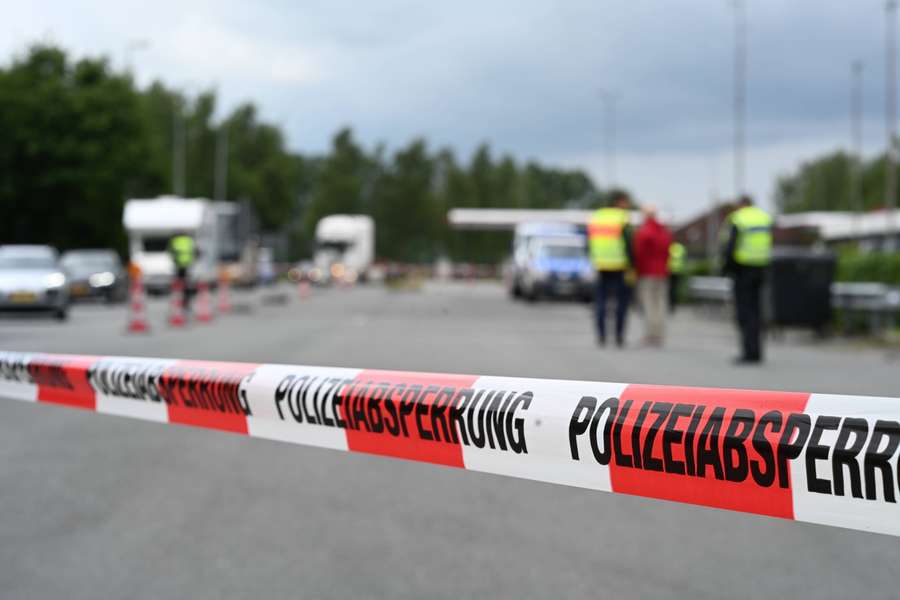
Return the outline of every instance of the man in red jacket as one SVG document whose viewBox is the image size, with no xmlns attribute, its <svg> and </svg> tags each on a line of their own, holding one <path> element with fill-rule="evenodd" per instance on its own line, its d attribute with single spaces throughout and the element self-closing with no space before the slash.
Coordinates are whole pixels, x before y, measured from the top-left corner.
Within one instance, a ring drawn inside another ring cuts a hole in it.
<svg viewBox="0 0 900 600">
<path fill-rule="evenodd" d="M 645 221 L 634 236 L 633 248 L 638 281 L 638 296 L 644 314 L 646 327 L 645 343 L 659 347 L 663 344 L 666 309 L 669 249 L 672 242 L 672 236 L 668 229 L 657 220 L 655 207 L 648 206 L 643 209 Z"/>
</svg>

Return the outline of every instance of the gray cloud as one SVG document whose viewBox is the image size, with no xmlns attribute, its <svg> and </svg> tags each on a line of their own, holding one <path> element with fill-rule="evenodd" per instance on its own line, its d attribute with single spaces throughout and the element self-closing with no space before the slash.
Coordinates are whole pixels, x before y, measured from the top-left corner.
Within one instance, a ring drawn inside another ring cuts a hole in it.
<svg viewBox="0 0 900 600">
<path fill-rule="evenodd" d="M 641 155 L 654 164 L 670 156 L 672 165 L 726 155 L 731 141 L 732 59 L 733 24 L 730 2 L 600 1 L 595 0 L 426 3 L 405 0 L 308 2 L 162 2 L 152 6 L 95 0 L 74 13 L 60 0 L 33 6 L 11 6 L 7 40 L 0 48 L 8 57 L 16 46 L 49 32 L 61 43 L 82 52 L 107 52 L 118 57 L 129 38 L 146 37 L 152 45 L 133 61 L 142 82 L 158 76 L 175 85 L 217 85 L 227 105 L 250 98 L 260 103 L 262 115 L 286 126 L 291 145 L 301 150 L 323 151 L 337 127 L 351 123 L 368 145 L 381 140 L 395 147 L 418 135 L 466 152 L 485 139 L 514 155 L 583 165 L 601 177 L 602 107 L 596 90 L 609 87 L 619 94 L 617 127 L 620 154 L 639 168 Z M 841 2 L 760 0 L 748 3 L 748 142 L 763 167 L 751 171 L 751 188 L 760 195 L 766 194 L 775 175 L 773 160 L 798 161 L 811 148 L 831 149 L 847 136 L 849 65 L 856 57 L 865 61 L 866 123 L 882 120 L 884 5 L 876 0 Z M 669 184 L 671 197 L 695 196 L 708 185 L 694 174 L 692 180 Z M 870 151 L 883 138 L 869 125 Z M 654 193 L 665 193 L 665 182 L 655 182 Z"/>
</svg>

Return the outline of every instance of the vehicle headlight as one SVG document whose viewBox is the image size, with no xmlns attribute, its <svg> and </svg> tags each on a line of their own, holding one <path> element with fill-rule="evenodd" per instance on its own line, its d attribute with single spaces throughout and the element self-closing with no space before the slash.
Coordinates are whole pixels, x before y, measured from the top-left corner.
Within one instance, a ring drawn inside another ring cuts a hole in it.
<svg viewBox="0 0 900 600">
<path fill-rule="evenodd" d="M 64 274 L 60 272 L 56 272 L 50 274 L 46 276 L 45 281 L 46 287 L 51 289 L 56 288 L 62 287 L 66 283 L 66 279 Z"/>
<path fill-rule="evenodd" d="M 115 280 L 114 274 L 110 272 L 93 273 L 89 278 L 89 284 L 93 287 L 104 287 L 112 285 Z"/>
</svg>

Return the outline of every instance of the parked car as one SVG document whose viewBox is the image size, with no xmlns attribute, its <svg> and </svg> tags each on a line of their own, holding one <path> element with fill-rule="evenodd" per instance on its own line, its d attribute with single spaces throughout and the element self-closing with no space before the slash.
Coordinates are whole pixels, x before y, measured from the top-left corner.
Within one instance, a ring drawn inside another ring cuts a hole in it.
<svg viewBox="0 0 900 600">
<path fill-rule="evenodd" d="M 57 251 L 53 247 L 36 245 L 0 245 L 0 310 L 37 310 L 50 312 L 60 321 L 67 318 L 70 299 L 68 279 L 59 262 Z"/>
<path fill-rule="evenodd" d="M 110 303 L 124 301 L 127 296 L 127 274 L 117 253 L 113 250 L 99 249 L 74 250 L 63 253 L 61 264 L 69 279 L 70 294 L 73 300 L 92 298 L 101 298 Z"/>
</svg>

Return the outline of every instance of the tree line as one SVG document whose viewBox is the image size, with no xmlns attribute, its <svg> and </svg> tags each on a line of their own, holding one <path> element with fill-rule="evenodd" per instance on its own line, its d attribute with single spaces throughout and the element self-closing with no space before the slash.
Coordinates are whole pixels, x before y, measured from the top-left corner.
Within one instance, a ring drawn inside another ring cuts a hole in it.
<svg viewBox="0 0 900 600">
<path fill-rule="evenodd" d="M 812 211 L 870 211 L 887 207 L 887 196 L 885 182 L 887 164 L 884 153 L 867 160 L 843 150 L 838 150 L 802 163 L 793 173 L 780 176 L 776 182 L 775 201 L 780 212 L 789 213 Z M 897 169 L 897 182 L 900 182 L 900 165 Z"/>
<path fill-rule="evenodd" d="M 382 259 L 417 262 L 444 256 L 463 261 L 496 262 L 509 252 L 509 235 L 451 231 L 446 221 L 447 210 L 454 207 L 588 208 L 600 204 L 611 191 L 600 191 L 584 171 L 545 167 L 535 161 L 520 162 L 507 155 L 497 156 L 485 142 L 466 160 L 459 159 L 450 148 L 433 148 L 422 138 L 390 151 L 383 143 L 367 149 L 356 140 L 350 127 L 337 131 L 327 152 L 317 156 L 290 151 L 280 127 L 264 121 L 253 103 L 241 104 L 216 121 L 218 99 L 213 89 L 192 96 L 157 81 L 141 90 L 129 72 L 114 69 L 105 57 L 71 58 L 64 49 L 50 45 L 35 45 L 0 70 L 0 209 L 0 243 L 48 243 L 63 249 L 83 247 L 112 247 L 125 251 L 125 236 L 120 219 L 126 198 L 148 198 L 170 193 L 180 186 L 186 196 L 215 198 L 217 151 L 227 148 L 226 200 L 249 200 L 264 230 L 290 236 L 291 259 L 309 255 L 314 224 L 323 216 L 336 213 L 369 213 L 376 220 L 376 254 Z"/>
</svg>

